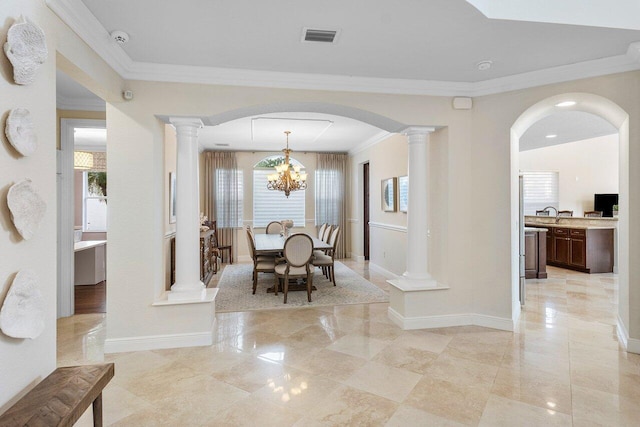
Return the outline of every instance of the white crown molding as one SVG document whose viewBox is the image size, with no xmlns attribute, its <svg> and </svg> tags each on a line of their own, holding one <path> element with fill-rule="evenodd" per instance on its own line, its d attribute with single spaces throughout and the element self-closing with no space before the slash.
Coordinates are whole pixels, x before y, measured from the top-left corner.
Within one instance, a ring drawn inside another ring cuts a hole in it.
<svg viewBox="0 0 640 427">
<path fill-rule="evenodd" d="M 83 3 L 79 0 L 46 0 L 47 5 L 125 80 L 132 80 L 277 88 L 397 94 L 441 96 L 480 96 L 568 81 L 640 69 L 640 47 L 631 45 L 626 55 L 621 55 L 477 82 L 459 82 L 424 80 L 398 79 L 282 72 L 210 67 L 184 66 L 178 65 L 134 62 L 121 47 L 111 40 L 109 34 Z"/>
<path fill-rule="evenodd" d="M 60 94 L 57 94 L 56 101 L 56 108 L 59 110 L 69 110 L 92 111 L 106 111 L 106 104 L 103 100 L 97 99 L 75 98 L 66 97 Z"/>
<path fill-rule="evenodd" d="M 349 155 L 354 155 L 372 147 L 391 136 L 392 134 L 386 131 L 381 131 L 373 136 L 367 140 L 359 144 L 348 152 Z"/>
<path fill-rule="evenodd" d="M 133 66 L 133 62 L 121 47 L 111 40 L 110 35 L 102 25 L 82 2 L 81 0 L 45 0 L 48 7 L 65 23 L 84 41 L 118 73 L 124 78 L 128 70 Z"/>
</svg>

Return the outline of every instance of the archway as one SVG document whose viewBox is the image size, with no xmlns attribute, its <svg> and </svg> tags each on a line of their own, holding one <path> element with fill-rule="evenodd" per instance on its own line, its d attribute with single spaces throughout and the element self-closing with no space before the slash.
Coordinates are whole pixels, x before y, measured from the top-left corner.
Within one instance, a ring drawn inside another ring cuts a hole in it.
<svg viewBox="0 0 640 427">
<path fill-rule="evenodd" d="M 640 349 L 628 347 L 629 305 L 629 191 L 629 116 L 620 106 L 605 98 L 597 95 L 586 93 L 567 93 L 550 97 L 535 104 L 521 114 L 511 128 L 510 148 L 511 236 L 512 316 L 514 320 L 518 318 L 520 313 L 520 305 L 518 297 L 518 247 L 519 243 L 518 228 L 519 215 L 518 210 L 518 201 L 519 197 L 518 178 L 519 167 L 518 158 L 520 138 L 528 128 L 541 119 L 560 110 L 569 110 L 580 111 L 593 114 L 602 118 L 610 123 L 618 130 L 619 140 L 619 170 L 620 206 L 618 228 L 619 295 L 619 306 L 617 327 L 619 336 L 628 351 L 638 352 Z"/>
</svg>

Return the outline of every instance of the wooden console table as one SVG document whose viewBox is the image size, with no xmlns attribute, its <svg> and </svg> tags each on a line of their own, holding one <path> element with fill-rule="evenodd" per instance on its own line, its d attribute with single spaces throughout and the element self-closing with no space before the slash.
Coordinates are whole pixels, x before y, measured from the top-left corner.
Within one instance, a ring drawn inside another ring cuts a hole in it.
<svg viewBox="0 0 640 427">
<path fill-rule="evenodd" d="M 102 426 L 102 391 L 114 375 L 114 363 L 107 364 L 66 367 L 58 368 L 54 371 L 0 416 L 0 427 L 33 426 L 73 426 L 91 403 L 93 407 L 93 416 L 94 426 Z"/>
</svg>

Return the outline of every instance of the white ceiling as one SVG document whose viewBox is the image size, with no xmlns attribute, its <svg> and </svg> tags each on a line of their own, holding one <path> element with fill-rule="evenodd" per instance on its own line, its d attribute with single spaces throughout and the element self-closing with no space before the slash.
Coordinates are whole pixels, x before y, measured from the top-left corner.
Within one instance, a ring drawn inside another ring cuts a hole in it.
<svg viewBox="0 0 640 427">
<path fill-rule="evenodd" d="M 522 0 L 509 3 L 480 0 L 395 0 L 310 1 L 186 0 L 179 2 L 164 0 L 46 0 L 48 5 L 116 70 L 126 79 L 236 84 L 401 93 L 473 96 L 541 84 L 640 68 L 640 32 L 634 20 L 626 18 L 638 6 L 636 1 L 620 0 L 607 8 L 615 12 L 605 16 L 595 5 L 580 3 L 580 14 L 569 15 L 553 1 L 543 0 L 535 11 L 523 6 Z M 355 120 L 321 114 L 279 113 L 240 119 L 202 130 L 200 140 L 203 147 L 240 150 L 280 150 L 284 145 L 283 129 L 252 131 L 251 119 L 259 117 L 299 120 L 329 120 L 334 122 L 321 135 L 317 131 L 313 145 L 301 126 L 291 136 L 291 148 L 319 151 L 347 151 L 380 140 L 385 134 L 378 129 Z M 523 138 L 522 147 L 536 147 L 542 144 L 538 133 L 552 132 L 541 129 L 554 128 L 559 136 L 553 143 L 579 140 L 586 133 L 592 136 L 608 132 L 594 120 L 554 120 L 550 118 L 531 129 Z M 75 109 L 83 102 L 90 109 L 104 109 L 104 103 L 59 73 L 58 80 L 58 108 Z M 303 27 L 340 30 L 336 44 L 302 43 Z M 131 38 L 128 44 L 120 46 L 107 37 L 114 30 L 126 31 Z M 478 61 L 493 61 L 490 69 L 481 72 L 477 67 Z M 577 0 L 566 0 L 575 6 Z M 549 22 L 568 22 L 572 25 Z"/>
<path fill-rule="evenodd" d="M 105 102 L 90 91 L 79 84 L 74 80 L 58 69 L 56 75 L 57 108 L 64 110 L 100 111 L 105 111 Z"/>
<path fill-rule="evenodd" d="M 578 141 L 591 138 L 613 134 L 617 133 L 617 129 L 607 121 L 593 114 L 577 111 L 563 111 L 546 117 L 533 124 L 523 135 L 520 140 L 520 151 L 525 151 L 549 146 Z M 547 138 L 548 135 L 557 135 L 552 138 Z"/>
</svg>

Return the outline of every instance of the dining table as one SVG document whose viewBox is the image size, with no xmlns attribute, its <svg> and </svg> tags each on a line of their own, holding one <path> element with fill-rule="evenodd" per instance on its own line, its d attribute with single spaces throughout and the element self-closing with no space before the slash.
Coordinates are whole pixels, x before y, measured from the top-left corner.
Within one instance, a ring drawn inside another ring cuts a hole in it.
<svg viewBox="0 0 640 427">
<path fill-rule="evenodd" d="M 283 251 L 286 238 L 278 234 L 267 234 L 255 233 L 255 250 L 258 255 L 262 255 L 278 253 Z M 321 250 L 330 249 L 333 247 L 322 240 L 312 236 L 308 236 L 312 238 L 314 250 Z"/>
<path fill-rule="evenodd" d="M 271 234 L 255 233 L 255 247 L 256 255 L 264 255 L 281 253 L 284 249 L 285 237 L 279 234 Z M 332 249 L 331 245 L 318 238 L 309 235 L 313 242 L 313 250 L 319 250 Z M 301 280 L 291 279 L 288 291 L 306 291 L 306 284 Z M 274 286 L 267 289 L 268 293 L 274 293 Z M 314 285 L 311 290 L 317 290 Z"/>
</svg>

